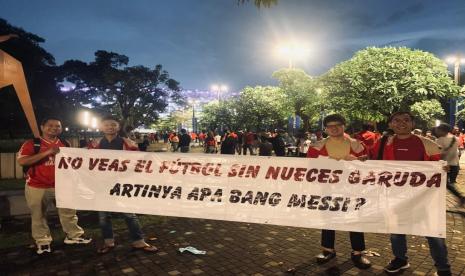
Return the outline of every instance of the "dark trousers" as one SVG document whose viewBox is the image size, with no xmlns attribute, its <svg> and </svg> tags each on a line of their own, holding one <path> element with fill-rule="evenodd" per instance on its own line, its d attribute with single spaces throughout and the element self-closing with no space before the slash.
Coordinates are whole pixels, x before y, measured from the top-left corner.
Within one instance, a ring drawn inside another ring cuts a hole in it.
<svg viewBox="0 0 465 276">
<path fill-rule="evenodd" d="M 365 248 L 364 233 L 360 232 L 349 232 L 351 244 L 353 251 L 361 251 L 365 250 Z M 333 249 L 335 248 L 335 231 L 333 230 L 322 230 L 321 241 L 321 245 L 326 248 Z"/>
<path fill-rule="evenodd" d="M 450 184 L 455 184 L 456 182 L 457 177 L 459 172 L 459 166 L 449 166 L 449 172 L 447 174 L 447 183 Z"/>
<path fill-rule="evenodd" d="M 459 171 L 459 166 L 449 166 L 449 171 L 447 174 L 447 189 L 453 193 L 456 196 L 460 198 L 465 198 L 465 195 L 464 195 L 459 191 L 457 189 L 455 185 L 456 185 L 456 179 L 458 175 Z"/>
<path fill-rule="evenodd" d="M 246 155 L 247 151 L 247 149 L 249 149 L 250 155 L 255 155 L 253 150 L 253 146 L 250 144 L 244 144 L 243 147 L 243 155 Z"/>
</svg>

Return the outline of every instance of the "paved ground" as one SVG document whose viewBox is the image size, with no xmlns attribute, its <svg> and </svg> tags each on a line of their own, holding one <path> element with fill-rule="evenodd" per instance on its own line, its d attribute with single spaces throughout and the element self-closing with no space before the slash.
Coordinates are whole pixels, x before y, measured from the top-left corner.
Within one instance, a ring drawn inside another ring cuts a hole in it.
<svg viewBox="0 0 465 276">
<path fill-rule="evenodd" d="M 350 244 L 347 232 L 338 232 L 336 245 L 338 254 L 336 260 L 319 267 L 314 261 L 314 257 L 320 250 L 319 244 L 320 230 L 232 222 L 178 218 L 162 218 L 160 223 L 144 225 L 144 230 L 148 237 L 153 238 L 149 242 L 160 248 L 159 252 L 155 254 L 131 251 L 128 246 L 128 234 L 126 230 L 116 232 L 118 246 L 115 251 L 103 256 L 96 254 L 97 242 L 84 246 L 65 246 L 61 240 L 53 243 L 54 252 L 47 256 L 37 257 L 32 249 L 26 246 L 9 248 L 0 251 L 0 275 L 24 275 L 326 275 L 377 275 L 384 274 L 382 270 L 391 257 L 389 236 L 384 234 L 366 234 L 367 250 L 381 255 L 369 257 L 374 267 L 365 271 L 354 268 L 350 260 Z M 465 210 L 459 207 L 455 197 L 449 193 L 447 203 L 449 211 L 447 215 L 447 243 L 454 276 L 465 274 Z M 430 256 L 427 241 L 422 237 L 410 236 L 408 240 L 411 268 L 402 275 L 429 275 L 435 272 Z M 13 235 L 18 232 L 29 232 L 28 219 L 13 221 L 5 225 L 1 231 L 7 231 Z M 189 253 L 179 253 L 177 248 L 191 246 L 206 251 L 206 255 L 196 255 Z M 80 218 L 84 224 L 96 223 L 95 213 L 81 213 Z M 465 177 L 460 176 L 460 185 L 465 187 Z"/>
</svg>

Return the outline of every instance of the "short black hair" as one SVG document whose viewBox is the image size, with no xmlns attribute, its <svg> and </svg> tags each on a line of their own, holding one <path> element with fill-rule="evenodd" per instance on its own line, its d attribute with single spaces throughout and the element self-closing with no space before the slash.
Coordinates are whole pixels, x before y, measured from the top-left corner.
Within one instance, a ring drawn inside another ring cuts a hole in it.
<svg viewBox="0 0 465 276">
<path fill-rule="evenodd" d="M 392 113 L 388 119 L 388 123 L 390 123 L 396 115 L 397 116 L 407 114 L 413 122 L 415 119 L 415 118 L 412 114 L 411 112 L 407 111 L 398 111 L 393 113 Z"/>
<path fill-rule="evenodd" d="M 119 124 L 120 124 L 120 121 L 116 116 L 112 115 L 105 115 L 107 116 L 103 116 L 101 120 L 101 122 L 110 120 L 115 121 Z"/>
<path fill-rule="evenodd" d="M 326 116 L 323 121 L 323 125 L 326 127 L 329 122 L 338 122 L 342 124 L 342 125 L 346 125 L 346 121 L 344 117 L 342 115 L 338 114 L 333 114 Z"/>
<path fill-rule="evenodd" d="M 367 131 L 373 131 L 374 129 L 373 125 L 366 123 L 365 122 L 362 126 L 362 130 Z"/>
<path fill-rule="evenodd" d="M 452 130 L 452 126 L 446 123 L 441 123 L 440 125 L 436 127 L 436 129 L 446 132 L 451 132 Z"/>
<path fill-rule="evenodd" d="M 59 117 L 52 116 L 48 116 L 48 117 L 43 118 L 40 124 L 42 126 L 44 126 L 48 121 L 53 120 L 59 121 L 61 124 L 61 119 L 57 118 Z"/>
</svg>

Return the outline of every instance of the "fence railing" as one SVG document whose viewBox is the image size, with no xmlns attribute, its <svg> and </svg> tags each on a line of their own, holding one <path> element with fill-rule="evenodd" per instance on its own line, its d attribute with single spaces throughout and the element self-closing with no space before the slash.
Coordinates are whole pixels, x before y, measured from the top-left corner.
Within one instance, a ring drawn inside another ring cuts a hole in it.
<svg viewBox="0 0 465 276">
<path fill-rule="evenodd" d="M 23 172 L 23 168 L 16 162 L 17 153 L 0 153 L 0 179 L 20 179 L 24 178 Z"/>
</svg>

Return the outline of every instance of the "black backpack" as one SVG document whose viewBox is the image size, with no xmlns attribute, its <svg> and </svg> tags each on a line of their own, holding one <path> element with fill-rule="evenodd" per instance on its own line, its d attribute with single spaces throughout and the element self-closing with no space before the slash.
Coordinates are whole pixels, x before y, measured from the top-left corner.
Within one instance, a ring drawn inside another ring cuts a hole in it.
<svg viewBox="0 0 465 276">
<path fill-rule="evenodd" d="M 41 139 L 37 137 L 34 137 L 33 139 L 33 143 L 34 155 L 38 153 L 39 153 L 41 145 Z M 26 165 L 28 166 L 23 166 L 23 174 L 24 172 L 25 176 L 30 168 L 34 169 L 35 165 Z M 58 138 L 62 144 L 63 143 L 65 146 L 66 147 L 70 147 L 70 145 L 68 141 L 59 137 Z"/>
</svg>

